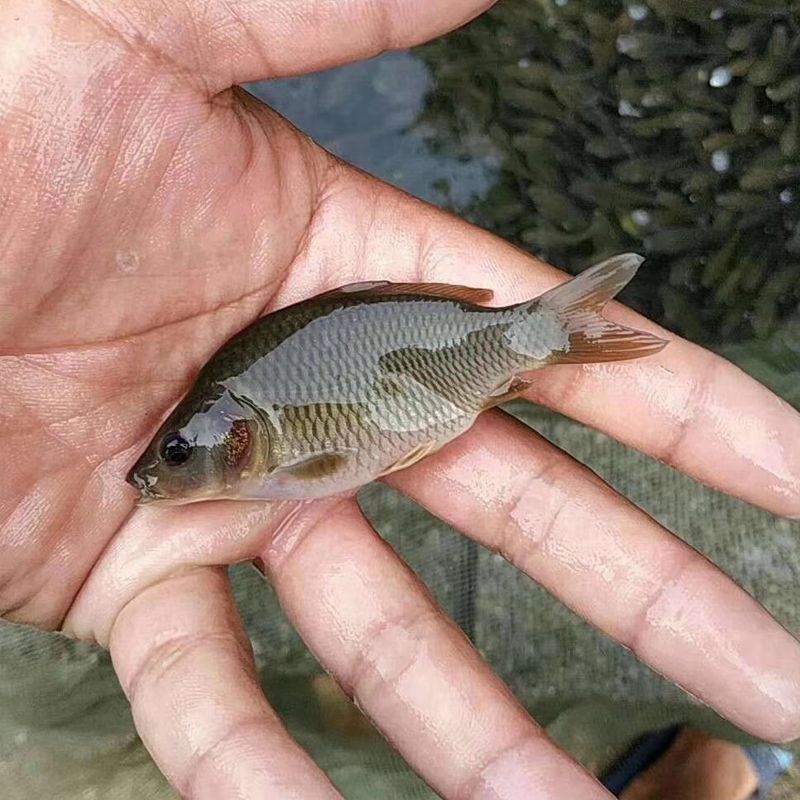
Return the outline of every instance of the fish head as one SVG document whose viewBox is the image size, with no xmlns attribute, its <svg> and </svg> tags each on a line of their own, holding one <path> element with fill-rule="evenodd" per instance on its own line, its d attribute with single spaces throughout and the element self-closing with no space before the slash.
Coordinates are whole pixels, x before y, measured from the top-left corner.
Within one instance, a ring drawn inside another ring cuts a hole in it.
<svg viewBox="0 0 800 800">
<path fill-rule="evenodd" d="M 191 397 L 179 405 L 161 427 L 126 477 L 127 482 L 140 492 L 139 504 L 160 501 L 176 504 L 235 497 L 239 486 L 250 479 L 254 466 L 268 446 L 267 432 L 254 409 L 225 390 L 213 399 L 193 404 Z"/>
</svg>

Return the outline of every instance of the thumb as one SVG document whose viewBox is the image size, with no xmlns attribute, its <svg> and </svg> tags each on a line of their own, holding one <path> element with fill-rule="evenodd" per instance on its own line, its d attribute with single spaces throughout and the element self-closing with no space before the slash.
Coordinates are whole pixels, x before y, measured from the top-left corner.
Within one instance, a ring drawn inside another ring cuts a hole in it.
<svg viewBox="0 0 800 800">
<path fill-rule="evenodd" d="M 195 73 L 213 95 L 238 83 L 315 71 L 347 62 L 373 57 L 386 50 L 403 49 L 436 37 L 464 24 L 491 6 L 495 0 L 336 0 L 210 0 L 204 3 L 191 3 L 176 0 L 155 4 L 145 0 L 97 7 L 93 14 L 124 37 L 130 44 L 143 43 L 163 56 L 165 64 Z M 94 6 L 93 0 L 82 0 L 81 5 Z"/>
</svg>

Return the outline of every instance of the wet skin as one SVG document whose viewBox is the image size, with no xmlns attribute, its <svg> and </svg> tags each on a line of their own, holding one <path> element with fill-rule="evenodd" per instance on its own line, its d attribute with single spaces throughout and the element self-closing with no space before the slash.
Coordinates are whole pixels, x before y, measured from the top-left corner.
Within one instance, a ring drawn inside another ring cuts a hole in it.
<svg viewBox="0 0 800 800">
<path fill-rule="evenodd" d="M 168 778 L 184 795 L 327 798 L 339 794 L 281 726 L 259 688 L 222 565 L 257 558 L 307 644 L 417 771 L 444 797 L 607 798 L 603 789 L 548 740 L 347 498 L 305 504 L 205 503 L 183 508 L 133 508 L 136 494 L 123 477 L 200 367 L 225 340 L 263 313 L 340 284 L 367 279 L 420 280 L 488 286 L 498 306 L 533 297 L 563 279 L 561 274 L 489 235 L 340 164 L 258 103 L 230 87 L 237 82 L 320 68 L 437 35 L 483 9 L 485 1 L 312 4 L 300 15 L 297 0 L 276 0 L 268 15 L 243 2 L 104 4 L 9 0 L 0 7 L 0 390 L 4 465 L 0 482 L 0 609 L 6 617 L 108 645 L 143 740 Z M 482 416 L 466 436 L 389 482 L 470 536 L 502 554 L 595 624 L 739 725 L 765 739 L 788 740 L 800 733 L 800 652 L 794 639 L 725 576 L 589 472 L 520 424 L 495 411 Z M 674 338 L 661 354 L 631 365 L 559 367 L 526 394 L 717 487 L 784 516 L 800 516 L 800 421 L 793 410 L 727 362 Z M 622 308 L 609 317 L 670 337 Z"/>
</svg>

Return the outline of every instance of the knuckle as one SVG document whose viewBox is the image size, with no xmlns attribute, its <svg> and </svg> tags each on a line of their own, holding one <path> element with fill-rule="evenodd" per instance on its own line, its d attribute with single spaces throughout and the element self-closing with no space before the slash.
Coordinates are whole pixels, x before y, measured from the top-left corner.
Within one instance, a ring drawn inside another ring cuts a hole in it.
<svg viewBox="0 0 800 800">
<path fill-rule="evenodd" d="M 487 791 L 492 785 L 489 775 L 507 770 L 509 764 L 528 760 L 530 756 L 529 749 L 538 750 L 541 746 L 544 735 L 537 726 L 529 727 L 523 733 L 510 744 L 495 751 L 481 764 L 476 765 L 474 769 L 463 779 L 453 795 L 456 800 L 472 800 L 472 798 L 486 797 Z"/>
<path fill-rule="evenodd" d="M 653 631 L 652 616 L 659 614 L 659 610 L 669 598 L 675 595 L 680 596 L 684 579 L 694 563 L 694 554 L 690 552 L 677 560 L 668 577 L 661 583 L 656 591 L 641 605 L 627 631 L 619 637 L 620 642 L 638 656 L 643 657 Z"/>
<path fill-rule="evenodd" d="M 179 670 L 189 657 L 199 649 L 206 647 L 211 643 L 216 642 L 241 650 L 241 644 L 233 632 L 221 632 L 183 635 L 177 635 L 155 644 L 148 649 L 141 662 L 125 682 L 125 690 L 132 705 L 140 701 L 148 689 L 167 679 L 172 670 Z"/>
<path fill-rule="evenodd" d="M 371 628 L 363 638 L 363 644 L 347 667 L 340 681 L 344 690 L 361 708 L 368 709 L 373 705 L 374 699 L 389 690 L 396 688 L 403 678 L 417 663 L 427 638 L 433 634 L 441 619 L 435 608 L 425 605 L 400 614 L 382 619 Z"/>
</svg>

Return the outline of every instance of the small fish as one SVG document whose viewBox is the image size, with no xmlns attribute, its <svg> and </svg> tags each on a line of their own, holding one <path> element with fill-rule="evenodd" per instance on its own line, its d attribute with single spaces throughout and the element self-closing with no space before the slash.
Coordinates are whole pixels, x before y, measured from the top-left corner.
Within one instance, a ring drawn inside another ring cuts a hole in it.
<svg viewBox="0 0 800 800">
<path fill-rule="evenodd" d="M 126 478 L 141 493 L 140 503 L 158 500 L 182 503 L 210 499 L 307 499 L 349 492 L 381 476 L 410 466 L 467 430 L 481 412 L 516 397 L 531 384 L 525 374 L 548 365 L 626 360 L 657 353 L 667 342 L 648 334 L 611 323 L 599 311 L 633 276 L 643 259 L 631 253 L 609 259 L 537 298 L 500 309 L 481 305 L 493 297 L 490 290 L 448 285 L 375 282 L 348 285 L 269 314 L 250 325 L 221 348 L 202 369 L 193 387 L 164 423 Z"/>
</svg>

